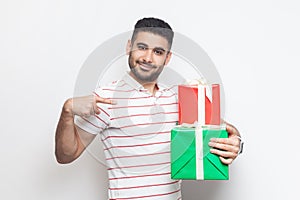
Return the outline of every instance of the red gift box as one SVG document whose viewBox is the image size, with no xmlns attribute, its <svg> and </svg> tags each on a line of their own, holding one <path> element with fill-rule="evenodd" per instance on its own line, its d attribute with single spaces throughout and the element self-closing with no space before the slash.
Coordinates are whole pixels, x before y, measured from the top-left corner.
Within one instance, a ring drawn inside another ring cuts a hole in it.
<svg viewBox="0 0 300 200">
<path fill-rule="evenodd" d="M 188 124 L 193 124 L 196 122 L 200 125 L 220 125 L 220 85 L 218 84 L 206 85 L 197 85 L 178 85 L 178 94 L 179 116 L 179 124 L 187 123 Z"/>
</svg>

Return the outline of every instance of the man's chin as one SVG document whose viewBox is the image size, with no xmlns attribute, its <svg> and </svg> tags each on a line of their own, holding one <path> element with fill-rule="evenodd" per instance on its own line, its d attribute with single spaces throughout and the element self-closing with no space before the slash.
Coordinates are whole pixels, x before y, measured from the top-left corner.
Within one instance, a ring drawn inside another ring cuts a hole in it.
<svg viewBox="0 0 300 200">
<path fill-rule="evenodd" d="M 136 78 L 136 80 L 137 78 L 139 82 L 153 82 L 157 79 L 153 78 L 155 77 L 142 75 L 139 73 L 140 74 L 133 73 Z"/>
<path fill-rule="evenodd" d="M 141 81 L 145 83 L 146 82 L 154 82 L 155 80 L 155 79 L 151 77 L 141 76 L 136 77 Z"/>
<path fill-rule="evenodd" d="M 134 67 L 136 68 L 131 68 L 131 72 L 139 82 L 156 82 L 156 81 L 158 77 L 158 76 L 155 71 L 154 73 L 152 70 L 148 71 L 145 71 L 138 67 L 139 68 Z"/>
</svg>

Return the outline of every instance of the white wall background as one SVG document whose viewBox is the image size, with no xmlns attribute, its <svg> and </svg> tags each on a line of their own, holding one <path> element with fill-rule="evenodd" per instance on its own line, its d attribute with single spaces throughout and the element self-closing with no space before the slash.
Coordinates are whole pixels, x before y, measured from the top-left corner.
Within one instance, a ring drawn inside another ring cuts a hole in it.
<svg viewBox="0 0 300 200">
<path fill-rule="evenodd" d="M 300 54 L 300 3 L 296 0 L 263 0 L 241 1 L 235 0 L 187 1 L 163 1 L 159 0 L 145 1 L 106 1 L 88 0 L 84 1 L 58 0 L 47 1 L 39 0 L 2 0 L 0 4 L 0 89 L 1 93 L 0 104 L 1 119 L 0 134 L 1 161 L 0 176 L 0 199 L 49 200 L 84 199 L 97 200 L 106 198 L 107 181 L 104 167 L 87 153 L 74 163 L 67 165 L 60 165 L 56 163 L 54 155 L 54 132 L 64 100 L 72 96 L 76 78 L 81 66 L 89 54 L 101 43 L 115 35 L 132 29 L 136 20 L 145 16 L 161 17 L 170 23 L 175 30 L 191 38 L 205 50 L 214 62 L 222 78 L 226 96 L 226 119 L 238 127 L 246 142 L 245 151 L 230 167 L 230 181 L 184 182 L 183 193 L 184 200 L 204 199 L 208 200 L 227 199 L 233 200 L 274 199 L 298 199 L 298 186 L 294 182 L 300 179 L 298 166 L 300 162 L 298 145 L 299 135 L 298 123 L 299 103 L 298 75 L 300 64 L 299 58 Z"/>
</svg>

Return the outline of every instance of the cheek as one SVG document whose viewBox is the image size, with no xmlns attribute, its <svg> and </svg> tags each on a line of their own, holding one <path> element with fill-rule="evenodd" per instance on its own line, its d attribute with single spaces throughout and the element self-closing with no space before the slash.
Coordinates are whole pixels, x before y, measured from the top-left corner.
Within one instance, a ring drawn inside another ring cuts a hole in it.
<svg viewBox="0 0 300 200">
<path fill-rule="evenodd" d="M 165 63 L 166 59 L 166 57 L 165 56 L 161 56 L 159 57 L 158 57 L 155 59 L 156 63 L 161 64 L 159 65 L 163 65 Z"/>
<path fill-rule="evenodd" d="M 136 60 L 140 59 L 143 55 L 143 53 L 139 51 L 132 51 L 131 53 L 131 57 L 135 60 Z"/>
</svg>

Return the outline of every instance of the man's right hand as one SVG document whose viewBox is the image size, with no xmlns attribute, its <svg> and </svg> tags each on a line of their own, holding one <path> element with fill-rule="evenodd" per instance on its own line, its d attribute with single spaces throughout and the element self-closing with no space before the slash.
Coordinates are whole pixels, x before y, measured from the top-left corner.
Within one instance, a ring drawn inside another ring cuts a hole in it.
<svg viewBox="0 0 300 200">
<path fill-rule="evenodd" d="M 76 126 L 74 122 L 74 114 L 83 117 L 88 117 L 95 114 L 100 114 L 100 110 L 97 105 L 97 103 L 114 104 L 116 103 L 111 100 L 103 98 L 96 95 L 92 95 L 88 96 L 78 97 L 68 99 L 64 104 L 60 119 L 57 126 L 55 140 L 55 152 L 56 158 L 59 163 L 69 163 L 79 157 L 84 150 L 91 142 L 95 137 L 95 135 L 91 134 Z"/>
<path fill-rule="evenodd" d="M 90 96 L 77 97 L 68 99 L 65 103 L 64 106 L 64 111 L 69 114 L 73 116 L 76 115 L 84 117 L 88 117 L 95 114 L 100 114 L 100 110 L 97 105 L 97 103 L 114 104 L 115 104 L 115 102 L 111 100 L 107 99 L 94 95 L 88 95 Z"/>
</svg>

